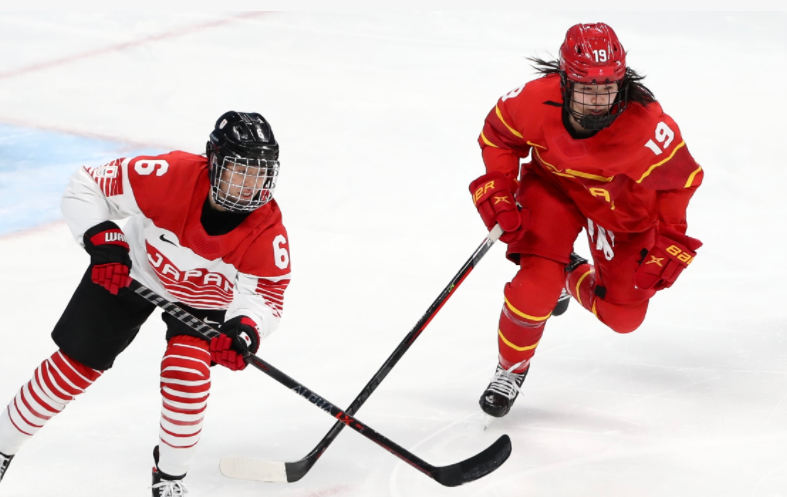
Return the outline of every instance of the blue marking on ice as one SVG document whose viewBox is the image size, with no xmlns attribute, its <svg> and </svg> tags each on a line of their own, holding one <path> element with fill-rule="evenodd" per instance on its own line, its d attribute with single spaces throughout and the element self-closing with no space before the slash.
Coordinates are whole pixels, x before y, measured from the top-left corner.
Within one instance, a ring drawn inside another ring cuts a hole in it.
<svg viewBox="0 0 787 497">
<path fill-rule="evenodd" d="M 60 208 L 61 197 L 71 175 L 82 165 L 98 166 L 117 158 L 141 155 L 157 155 L 165 152 L 161 150 L 134 148 L 125 143 L 16 126 L 0 123 L 0 235 L 35 227 L 62 219 Z"/>
</svg>

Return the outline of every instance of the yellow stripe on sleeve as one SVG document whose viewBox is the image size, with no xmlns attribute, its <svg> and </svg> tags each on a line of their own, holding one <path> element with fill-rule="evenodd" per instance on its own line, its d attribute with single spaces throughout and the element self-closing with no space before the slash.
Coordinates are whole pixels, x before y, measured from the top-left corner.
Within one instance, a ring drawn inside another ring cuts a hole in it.
<svg viewBox="0 0 787 497">
<path fill-rule="evenodd" d="M 498 146 L 494 144 L 486 138 L 482 130 L 481 135 L 481 137 L 484 143 L 489 146 L 496 148 L 500 148 Z"/>
<path fill-rule="evenodd" d="M 534 148 L 533 150 L 539 162 L 540 162 L 547 166 L 547 167 L 552 173 L 561 175 L 563 176 L 572 177 L 574 176 L 559 173 L 560 169 L 559 169 L 553 165 L 545 161 L 541 156 L 537 148 Z"/>
<path fill-rule="evenodd" d="M 500 120 L 508 129 L 511 133 L 520 138 L 523 138 L 523 135 L 517 131 L 513 128 L 503 119 L 502 114 L 498 106 L 496 106 L 496 114 Z"/>
<path fill-rule="evenodd" d="M 504 343 L 508 346 L 517 351 L 522 351 L 531 350 L 537 347 L 539 341 L 535 344 L 530 346 L 522 347 L 517 346 L 508 340 L 503 334 L 501 330 L 499 330 L 499 336 Z"/>
<path fill-rule="evenodd" d="M 688 179 L 687 183 L 686 183 L 684 188 L 688 188 L 691 186 L 696 175 L 702 170 L 701 166 L 691 174 Z"/>
<path fill-rule="evenodd" d="M 685 145 L 685 141 L 683 141 L 677 145 L 671 154 L 665 159 L 651 166 L 650 167 L 637 182 L 638 184 L 642 182 L 645 178 L 651 174 L 653 170 L 662 165 L 668 161 L 672 159 L 676 152 Z"/>
</svg>

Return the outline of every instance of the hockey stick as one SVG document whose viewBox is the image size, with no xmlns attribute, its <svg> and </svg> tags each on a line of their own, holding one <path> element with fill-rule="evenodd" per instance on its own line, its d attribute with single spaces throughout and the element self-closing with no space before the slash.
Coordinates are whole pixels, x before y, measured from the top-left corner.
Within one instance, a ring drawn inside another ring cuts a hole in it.
<svg viewBox="0 0 787 497">
<path fill-rule="evenodd" d="M 466 460 L 451 465 L 439 467 L 429 464 L 377 432 L 367 425 L 343 411 L 325 399 L 255 355 L 251 354 L 245 359 L 248 363 L 290 389 L 333 417 L 337 418 L 339 422 L 350 427 L 416 469 L 443 485 L 451 487 L 461 485 L 485 476 L 495 470 L 507 460 L 511 451 L 511 442 L 507 435 L 502 436 L 485 450 Z M 220 333 L 197 318 L 134 280 L 129 288 L 146 300 L 159 307 L 208 339 L 218 336 Z"/>
<path fill-rule="evenodd" d="M 339 420 L 310 453 L 298 461 L 290 462 L 269 461 L 235 456 L 222 457 L 220 468 L 223 474 L 231 478 L 282 483 L 299 481 L 307 473 L 346 425 Z M 369 382 L 346 410 L 347 414 L 354 415 L 410 347 L 458 287 L 502 234 L 502 230 L 497 224 L 489 233 L 487 237 L 442 292 Z"/>
</svg>

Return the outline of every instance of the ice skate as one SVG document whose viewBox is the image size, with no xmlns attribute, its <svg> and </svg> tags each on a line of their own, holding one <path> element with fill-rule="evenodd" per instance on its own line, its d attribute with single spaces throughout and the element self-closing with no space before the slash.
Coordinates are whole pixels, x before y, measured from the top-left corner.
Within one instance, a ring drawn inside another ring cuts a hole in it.
<svg viewBox="0 0 787 497">
<path fill-rule="evenodd" d="M 570 301 L 571 295 L 564 289 L 563 289 L 553 310 L 550 316 L 560 316 L 566 312 Z"/>
<path fill-rule="evenodd" d="M 499 418 L 505 416 L 510 410 L 519 392 L 529 368 L 521 373 L 516 373 L 508 371 L 498 364 L 495 374 L 491 382 L 480 398 L 479 403 L 483 411 L 488 415 Z"/>
<path fill-rule="evenodd" d="M 185 475 L 176 476 L 172 476 L 162 472 L 158 469 L 159 453 L 159 448 L 157 445 L 153 452 L 155 464 L 152 470 L 152 497 L 182 497 L 187 495 L 188 491 L 183 481 Z"/>
<path fill-rule="evenodd" d="M 14 456 L 12 455 L 8 456 L 0 452 L 0 481 L 3 479 L 4 475 Z"/>
<path fill-rule="evenodd" d="M 588 260 L 573 252 L 570 255 L 570 262 L 566 266 L 565 271 L 567 275 L 570 273 L 580 265 L 588 263 Z"/>
<path fill-rule="evenodd" d="M 555 307 L 550 315 L 555 316 L 560 316 L 566 312 L 571 298 L 571 296 L 567 290 L 563 289 Z M 575 269 L 579 266 L 588 262 L 588 261 L 577 254 L 572 252 L 570 255 L 570 262 L 566 266 L 565 271 L 566 275 L 570 274 Z"/>
</svg>

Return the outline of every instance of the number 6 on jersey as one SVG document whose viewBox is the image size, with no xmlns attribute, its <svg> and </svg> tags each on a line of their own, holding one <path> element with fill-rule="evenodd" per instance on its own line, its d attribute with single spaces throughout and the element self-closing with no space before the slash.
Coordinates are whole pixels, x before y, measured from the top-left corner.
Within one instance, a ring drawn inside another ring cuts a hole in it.
<svg viewBox="0 0 787 497">
<path fill-rule="evenodd" d="M 289 264 L 289 255 L 287 250 L 282 246 L 288 244 L 286 239 L 283 235 L 279 235 L 274 238 L 273 242 L 274 258 L 276 266 L 280 269 L 286 269 Z"/>
</svg>

